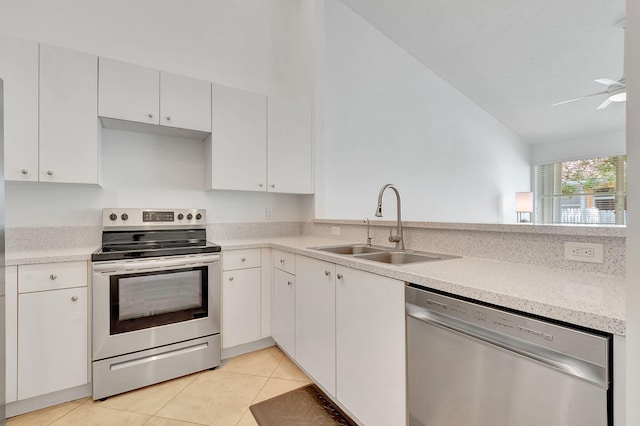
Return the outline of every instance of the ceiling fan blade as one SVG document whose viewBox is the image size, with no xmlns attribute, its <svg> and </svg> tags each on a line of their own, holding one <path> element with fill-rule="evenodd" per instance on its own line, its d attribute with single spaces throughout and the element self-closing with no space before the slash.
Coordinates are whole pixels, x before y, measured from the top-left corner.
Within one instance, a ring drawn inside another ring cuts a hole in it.
<svg viewBox="0 0 640 426">
<path fill-rule="evenodd" d="M 613 85 L 618 85 L 622 86 L 623 84 L 620 82 L 605 78 L 599 78 L 601 79 L 596 79 L 595 82 L 608 86 Z"/>
<path fill-rule="evenodd" d="M 610 104 L 613 102 L 608 98 L 606 100 L 599 105 L 596 109 L 596 110 L 600 110 L 605 108 Z"/>
<path fill-rule="evenodd" d="M 584 96 L 564 101 L 552 104 L 551 107 L 564 104 L 584 99 L 594 96 L 610 93 L 607 91 L 603 91 L 601 92 L 600 92 Z"/>
</svg>

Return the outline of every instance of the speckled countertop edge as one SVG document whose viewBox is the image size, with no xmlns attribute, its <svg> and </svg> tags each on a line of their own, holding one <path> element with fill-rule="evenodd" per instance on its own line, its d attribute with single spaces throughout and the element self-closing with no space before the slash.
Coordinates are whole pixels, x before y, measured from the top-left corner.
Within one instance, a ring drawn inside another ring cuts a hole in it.
<svg viewBox="0 0 640 426">
<path fill-rule="evenodd" d="M 313 237 L 290 237 L 286 238 L 269 238 L 250 240 L 218 241 L 224 250 L 251 248 L 275 248 L 396 279 L 529 313 L 619 335 L 625 335 L 625 279 L 620 277 L 555 269 L 538 266 L 467 257 L 443 261 L 399 266 L 389 265 L 316 250 L 310 248 L 344 243 L 332 239 Z M 83 260 L 89 260 L 97 247 L 86 247 L 64 250 L 38 250 L 7 253 L 6 266 Z"/>
</svg>

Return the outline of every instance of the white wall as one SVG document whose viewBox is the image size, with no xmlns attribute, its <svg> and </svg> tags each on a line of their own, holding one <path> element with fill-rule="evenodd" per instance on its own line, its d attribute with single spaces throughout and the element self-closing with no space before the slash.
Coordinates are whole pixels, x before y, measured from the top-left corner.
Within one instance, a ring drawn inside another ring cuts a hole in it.
<svg viewBox="0 0 640 426">
<path fill-rule="evenodd" d="M 323 74 L 325 95 L 324 101 L 324 173 L 322 203 L 317 203 L 316 216 L 320 218 L 359 218 L 373 216 L 379 188 L 386 183 L 395 183 L 400 190 L 403 198 L 403 219 L 412 220 L 458 222 L 515 222 L 514 193 L 530 189 L 530 160 L 529 145 L 373 27 L 340 1 L 325 1 L 325 61 Z M 385 203 L 385 217 L 395 218 L 395 203 L 392 194 Z"/>
<path fill-rule="evenodd" d="M 7 34 L 135 63 L 264 94 L 311 103 L 313 98 L 313 40 L 314 0 L 152 0 L 93 2 L 81 0 L 0 1 L 0 31 Z M 208 209 L 210 222 L 244 222 L 265 220 L 264 207 L 276 208 L 277 220 L 305 220 L 310 213 L 311 197 L 304 196 L 214 191 L 206 194 L 202 189 L 203 152 L 190 141 L 181 142 L 135 133 L 117 136 L 106 130 L 102 163 L 105 189 L 83 186 L 9 183 L 7 187 L 7 227 L 87 224 L 100 224 L 98 212 L 102 207 L 134 206 L 203 206 Z M 181 162 L 168 173 L 161 170 L 175 159 Z M 129 141 L 132 149 L 123 149 L 122 141 Z M 150 153 L 139 151 L 146 148 L 159 150 Z M 185 151 L 175 149 L 180 145 L 190 147 Z M 149 170 L 149 175 L 142 175 L 143 166 Z"/>
<path fill-rule="evenodd" d="M 178 208 L 183 207 L 207 208 L 209 222 L 248 222 L 265 220 L 265 208 L 275 208 L 277 221 L 295 220 L 306 220 L 311 208 L 311 196 L 301 196 L 235 191 L 204 191 L 205 165 L 203 142 L 140 133 L 103 129 L 102 156 L 102 188 L 91 185 L 67 185 L 36 183 L 6 183 L 6 222 L 8 227 L 29 226 L 47 226 L 100 225 L 102 207 Z"/>
<path fill-rule="evenodd" d="M 626 153 L 626 131 L 619 131 L 603 134 L 586 136 L 586 137 L 543 144 L 533 144 L 531 147 L 531 158 L 532 164 L 541 164 L 580 159 L 585 158 L 593 158 L 609 156 L 622 155 Z"/>
<path fill-rule="evenodd" d="M 640 46 L 640 0 L 627 0 L 627 20 L 625 32 L 625 75 L 628 85 L 627 118 L 627 180 L 629 184 L 627 189 L 628 205 L 627 260 L 626 266 L 627 280 L 627 354 L 626 377 L 627 385 L 626 404 L 627 412 L 626 425 L 640 425 L 640 364 L 640 294 L 640 136 L 640 105 Z"/>
</svg>

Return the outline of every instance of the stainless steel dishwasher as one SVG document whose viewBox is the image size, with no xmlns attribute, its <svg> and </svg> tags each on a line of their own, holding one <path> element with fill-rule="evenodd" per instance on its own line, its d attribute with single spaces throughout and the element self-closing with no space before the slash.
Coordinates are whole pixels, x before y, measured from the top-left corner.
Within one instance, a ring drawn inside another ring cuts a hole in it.
<svg viewBox="0 0 640 426">
<path fill-rule="evenodd" d="M 612 402 L 611 335 L 580 330 L 433 291 L 410 283 L 406 288 L 408 380 L 408 417 L 410 426 L 613 426 Z"/>
</svg>

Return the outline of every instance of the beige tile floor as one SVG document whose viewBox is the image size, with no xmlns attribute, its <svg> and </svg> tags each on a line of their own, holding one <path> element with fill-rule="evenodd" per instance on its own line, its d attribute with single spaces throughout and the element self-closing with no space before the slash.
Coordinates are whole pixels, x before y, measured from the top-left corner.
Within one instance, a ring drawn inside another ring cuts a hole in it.
<svg viewBox="0 0 640 426">
<path fill-rule="evenodd" d="M 212 371 L 205 371 L 111 397 L 104 401 L 94 401 L 88 398 L 62 404 L 8 419 L 7 426 L 43 426 L 47 425 L 64 426 L 185 426 L 203 425 L 228 426 L 236 425 L 243 426 L 257 425 L 249 409 L 250 405 L 308 384 L 309 380 L 278 348 L 272 347 L 224 360 L 220 367 Z"/>
</svg>

